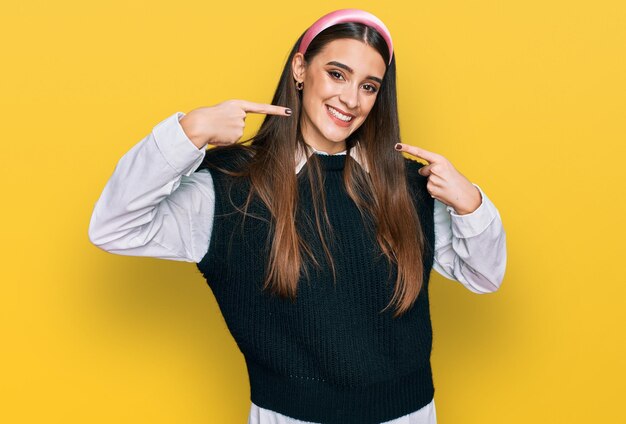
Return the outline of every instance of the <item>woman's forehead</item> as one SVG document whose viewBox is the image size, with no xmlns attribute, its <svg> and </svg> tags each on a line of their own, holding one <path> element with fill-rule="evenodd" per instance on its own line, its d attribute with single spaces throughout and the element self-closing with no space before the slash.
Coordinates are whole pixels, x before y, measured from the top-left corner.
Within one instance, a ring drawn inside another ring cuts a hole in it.
<svg viewBox="0 0 626 424">
<path fill-rule="evenodd" d="M 322 66 L 333 62 L 347 65 L 352 70 L 356 73 L 369 74 L 377 75 L 382 78 L 386 69 L 386 65 L 380 53 L 373 47 L 360 40 L 350 39 L 338 39 L 327 43 L 321 51 L 314 59 Z"/>
</svg>

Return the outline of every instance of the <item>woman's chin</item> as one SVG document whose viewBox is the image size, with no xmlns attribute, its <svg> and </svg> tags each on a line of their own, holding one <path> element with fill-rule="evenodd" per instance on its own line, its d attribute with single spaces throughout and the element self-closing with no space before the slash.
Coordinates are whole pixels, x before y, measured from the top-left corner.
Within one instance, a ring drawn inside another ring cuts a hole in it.
<svg viewBox="0 0 626 424">
<path fill-rule="evenodd" d="M 336 142 L 336 143 L 345 141 L 345 140 L 350 133 L 350 127 L 346 128 L 336 129 L 334 129 L 327 131 L 324 135 L 328 140 L 332 142 Z"/>
</svg>

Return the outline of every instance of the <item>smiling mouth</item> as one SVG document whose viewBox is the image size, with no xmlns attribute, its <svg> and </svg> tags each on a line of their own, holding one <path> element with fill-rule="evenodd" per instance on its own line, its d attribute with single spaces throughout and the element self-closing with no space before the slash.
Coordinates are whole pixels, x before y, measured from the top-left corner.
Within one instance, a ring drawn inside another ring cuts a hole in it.
<svg viewBox="0 0 626 424">
<path fill-rule="evenodd" d="M 342 113 L 328 105 L 325 105 L 331 114 L 338 119 L 344 122 L 351 122 L 354 118 L 354 116 L 346 115 Z"/>
</svg>

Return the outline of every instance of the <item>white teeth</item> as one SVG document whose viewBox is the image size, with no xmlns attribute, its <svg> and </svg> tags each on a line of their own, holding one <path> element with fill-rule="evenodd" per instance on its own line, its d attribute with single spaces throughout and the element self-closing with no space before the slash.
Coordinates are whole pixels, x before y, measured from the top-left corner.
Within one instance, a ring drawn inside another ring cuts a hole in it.
<svg viewBox="0 0 626 424">
<path fill-rule="evenodd" d="M 342 114 L 333 108 L 329 106 L 327 106 L 331 113 L 337 118 L 342 120 L 348 122 L 352 120 L 352 117 L 349 117 L 343 114 Z"/>
</svg>

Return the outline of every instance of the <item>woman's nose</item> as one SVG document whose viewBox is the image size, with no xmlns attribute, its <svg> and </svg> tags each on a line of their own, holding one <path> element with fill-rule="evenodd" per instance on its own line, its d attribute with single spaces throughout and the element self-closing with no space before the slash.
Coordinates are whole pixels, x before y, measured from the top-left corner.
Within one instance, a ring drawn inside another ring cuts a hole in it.
<svg viewBox="0 0 626 424">
<path fill-rule="evenodd" d="M 358 87 L 354 87 L 351 85 L 346 85 L 340 94 L 340 101 L 345 104 L 349 111 L 354 110 L 358 105 Z"/>
</svg>

